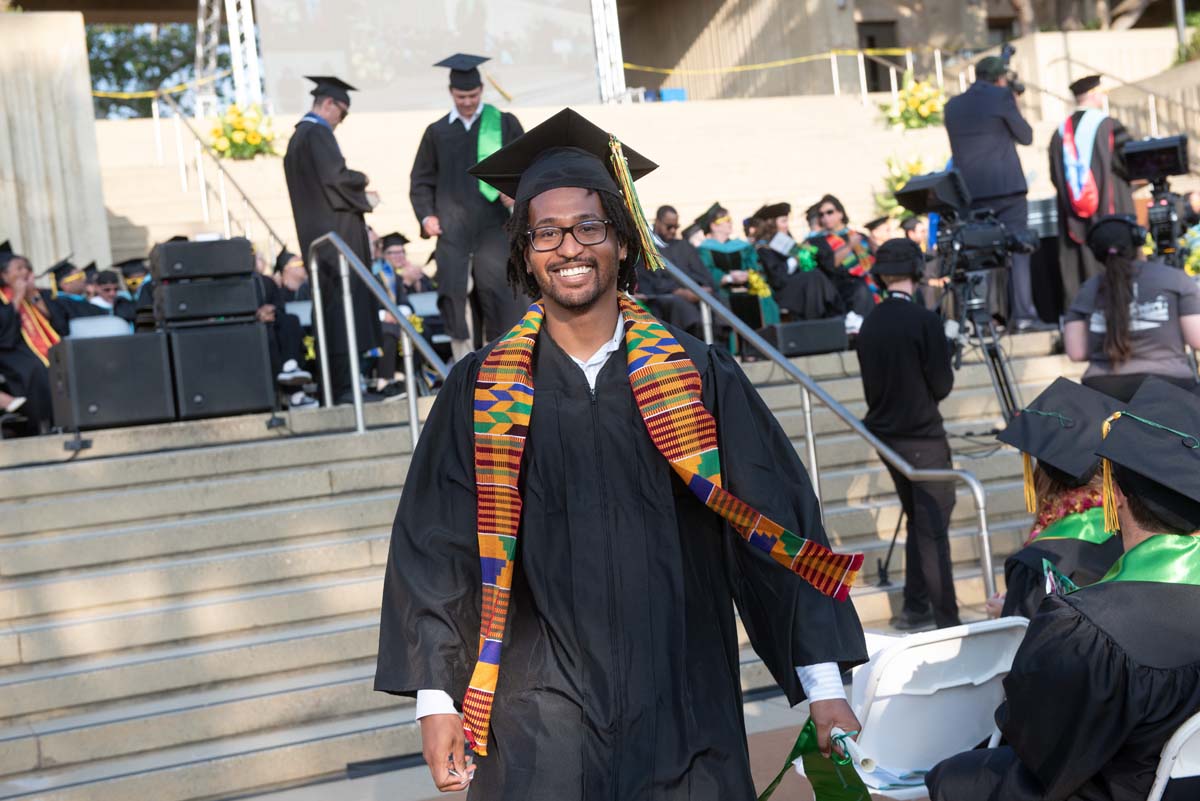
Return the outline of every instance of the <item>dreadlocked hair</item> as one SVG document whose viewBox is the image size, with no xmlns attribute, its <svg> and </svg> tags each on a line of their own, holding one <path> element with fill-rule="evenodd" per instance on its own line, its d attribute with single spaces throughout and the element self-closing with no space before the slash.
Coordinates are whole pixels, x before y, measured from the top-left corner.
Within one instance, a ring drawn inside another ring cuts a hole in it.
<svg viewBox="0 0 1200 801">
<path fill-rule="evenodd" d="M 588 190 L 589 194 L 599 194 L 604 218 L 610 221 L 611 229 L 610 236 L 615 236 L 618 242 L 626 247 L 626 258 L 619 263 L 617 278 L 617 290 L 630 293 L 637 287 L 636 266 L 643 258 L 635 223 L 623 200 L 619 195 L 599 190 Z M 530 200 L 516 202 L 506 228 L 509 238 L 510 251 L 507 267 L 507 282 L 517 291 L 521 291 L 535 300 L 541 297 L 541 291 L 534 276 L 526 267 L 526 256 L 529 240 L 527 233 L 530 229 L 529 211 Z"/>
</svg>

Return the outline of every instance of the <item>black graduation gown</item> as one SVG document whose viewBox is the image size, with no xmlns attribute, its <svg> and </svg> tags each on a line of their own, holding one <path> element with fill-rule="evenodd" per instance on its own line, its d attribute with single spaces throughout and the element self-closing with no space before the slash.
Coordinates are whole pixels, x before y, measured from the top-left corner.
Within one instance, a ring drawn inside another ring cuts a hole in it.
<svg viewBox="0 0 1200 801">
<path fill-rule="evenodd" d="M 694 303 L 674 293 L 681 285 L 664 270 L 649 271 L 640 260 L 636 268 L 638 294 L 646 297 L 646 304 L 659 319 L 696 337 L 702 337 L 702 318 L 698 303 Z M 682 270 L 702 287 L 713 289 L 712 275 L 704 266 L 695 248 L 686 241 L 677 239 L 664 244 L 659 252 L 672 264 Z M 721 328 L 719 318 L 714 318 L 714 333 Z"/>
<path fill-rule="evenodd" d="M 1004 684 L 1006 699 L 995 715 L 1008 746 L 970 751 L 943 761 L 926 777 L 933 801 L 1144 801 L 1153 781 L 1162 747 L 1182 722 L 1200 710 L 1200 638 L 1196 637 L 1195 622 L 1200 615 L 1200 586 L 1139 582 L 1109 582 L 1086 587 L 1068 596 L 1048 596 L 1032 621 Z M 1172 782 L 1171 793 L 1194 800 L 1200 793 L 1194 781 Z"/>
<path fill-rule="evenodd" d="M 468 338 L 467 317 L 471 312 L 468 302 L 468 274 L 474 275 L 474 291 L 483 320 L 482 342 L 490 341 L 504 334 L 522 317 L 528 302 L 523 293 L 518 297 L 507 283 L 508 241 L 504 227 L 511 213 L 499 200 L 488 202 L 479 191 L 479 181 L 466 171 L 478 162 L 478 140 L 481 123 L 478 119 L 468 131 L 460 120 L 450 123 L 448 114 L 425 128 L 410 175 L 410 198 L 418 221 L 437 215 L 442 231 L 435 248 L 440 311 L 448 334 L 455 339 Z M 510 112 L 501 112 L 502 142 L 505 146 L 524 133 L 520 122 Z"/>
<path fill-rule="evenodd" d="M 793 704 L 804 697 L 793 667 L 821 662 L 860 663 L 866 658 L 862 632 L 852 603 L 835 603 L 735 535 L 684 486 L 651 442 L 632 397 L 622 348 L 603 366 L 593 396 L 582 373 L 543 330 L 535 356 L 536 395 L 522 473 L 524 505 L 507 635 L 492 720 L 492 739 L 470 790 L 471 801 L 650 801 L 753 799 L 742 713 L 734 604 L 756 649 Z M 442 689 L 460 703 L 475 660 L 480 616 L 480 569 L 477 549 L 472 441 L 472 400 L 482 350 L 456 365 L 436 401 L 412 462 L 393 530 L 384 590 L 376 689 L 410 696 L 420 689 Z M 730 490 L 778 522 L 825 544 L 826 539 L 807 475 L 788 438 L 729 355 L 677 332 L 702 377 L 704 402 L 717 418 L 725 477 Z"/>
<path fill-rule="evenodd" d="M 0 303 L 0 373 L 5 380 L 0 389 L 15 397 L 25 396 L 27 401 L 19 413 L 29 420 L 28 433 L 37 433 L 39 427 L 48 427 L 52 420 L 52 403 L 48 369 L 26 343 L 21 332 L 19 315 L 11 305 Z"/>
<path fill-rule="evenodd" d="M 757 251 L 760 263 L 782 312 L 786 312 L 792 319 L 806 320 L 827 318 L 845 313 L 845 305 L 836 287 L 827 275 L 820 270 L 788 272 L 787 257 L 768 247 L 759 247 Z"/>
<path fill-rule="evenodd" d="M 1049 147 L 1050 175 L 1057 192 L 1059 244 L 1058 251 L 1063 287 L 1064 310 L 1069 307 L 1083 282 L 1103 271 L 1103 266 L 1086 247 L 1086 232 L 1094 218 L 1079 218 L 1071 209 L 1062 156 L 1062 135 L 1056 130 Z M 1130 139 L 1128 132 L 1120 122 L 1110 117 L 1105 119 L 1097 129 L 1091 164 L 1092 173 L 1096 181 L 1100 199 L 1097 217 L 1112 214 L 1135 214 L 1131 188 L 1125 176 L 1121 149 Z M 1076 126 L 1083 115 L 1083 111 L 1075 111 L 1071 118 Z"/>
<path fill-rule="evenodd" d="M 1049 559 L 1060 572 L 1081 587 L 1092 584 L 1103 577 L 1123 552 L 1120 536 L 1113 536 L 1101 545 L 1077 539 L 1058 539 L 1036 540 L 1008 557 L 1005 562 L 1006 594 L 1001 616 L 1017 615 L 1032 618 L 1046 595 L 1043 559 Z"/>
<path fill-rule="evenodd" d="M 363 173 L 348 169 L 332 131 L 323 124 L 303 121 L 297 124 L 284 158 L 284 169 L 301 251 L 307 261 L 310 245 L 315 239 L 331 231 L 336 232 L 366 266 L 371 263 L 369 242 L 363 215 L 371 210 L 365 191 L 368 179 Z M 337 254 L 333 248 L 322 248 L 319 266 L 326 330 L 331 356 L 348 354 L 346 342 Z M 358 349 L 362 353 L 378 345 L 380 334 L 377 303 L 362 281 L 352 274 L 350 281 Z"/>
</svg>

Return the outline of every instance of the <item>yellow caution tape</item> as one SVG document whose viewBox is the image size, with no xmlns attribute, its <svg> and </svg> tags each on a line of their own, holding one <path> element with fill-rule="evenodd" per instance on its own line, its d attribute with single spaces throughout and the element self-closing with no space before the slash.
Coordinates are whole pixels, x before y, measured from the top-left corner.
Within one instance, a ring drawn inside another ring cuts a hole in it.
<svg viewBox="0 0 1200 801">
<path fill-rule="evenodd" d="M 232 74 L 231 70 L 226 70 L 212 76 L 162 89 L 130 92 L 93 91 L 92 95 L 98 98 L 121 99 L 151 99 L 166 94 L 177 94 L 199 86 L 219 80 Z"/>
<path fill-rule="evenodd" d="M 833 50 L 822 53 L 806 56 L 783 59 L 760 63 L 723 67 L 690 69 L 686 68 L 663 68 L 634 64 L 626 62 L 622 65 L 627 70 L 668 75 L 699 75 L 736 73 L 778 68 L 828 59 L 833 56 L 856 56 L 860 53 L 875 56 L 901 56 L 914 52 L 933 49 L 926 47 L 912 48 L 876 48 L 860 50 Z"/>
</svg>

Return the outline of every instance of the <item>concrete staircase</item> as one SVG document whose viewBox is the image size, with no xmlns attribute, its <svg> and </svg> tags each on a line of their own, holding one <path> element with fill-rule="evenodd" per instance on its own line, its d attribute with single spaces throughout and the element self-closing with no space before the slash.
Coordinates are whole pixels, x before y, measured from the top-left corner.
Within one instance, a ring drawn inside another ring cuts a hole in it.
<svg viewBox="0 0 1200 801">
<path fill-rule="evenodd" d="M 69 462 L 60 437 L 0 442 L 0 465 L 6 491 L 0 505 L 0 799 L 179 801 L 237 797 L 340 775 L 348 763 L 420 753 L 411 702 L 371 692 L 380 595 L 390 527 L 411 454 L 402 403 L 368 406 L 369 435 L 355 436 L 347 409 L 295 412 L 286 430 L 267 431 L 261 415 L 92 433 L 93 447 Z M 893 556 L 893 588 L 875 588 L 876 559 L 884 554 L 900 511 L 887 473 L 875 455 L 828 411 L 818 407 L 814 417 L 828 529 L 837 549 L 866 551 L 866 571 L 852 598 L 867 625 L 884 626 L 898 604 L 904 566 L 903 547 Z M 1029 524 L 1022 505 L 1020 458 L 1006 450 L 966 459 L 975 448 L 957 440 L 958 463 L 984 480 L 997 559 L 1017 548 Z M 953 433 L 982 432 L 996 424 L 999 412 L 983 366 L 968 362 L 943 410 Z M 1050 353 L 1050 336 L 1028 334 L 1006 342 L 1027 400 L 1058 375 L 1078 375 L 1079 368 Z M 960 489 L 952 540 L 957 588 L 964 607 L 984 601 L 972 502 Z M 798 391 L 769 364 L 754 363 L 746 370 L 802 453 L 804 431 Z M 797 360 L 856 415 L 864 412 L 855 356 L 851 353 Z M 743 637 L 743 688 L 770 687 L 770 679 Z"/>
</svg>

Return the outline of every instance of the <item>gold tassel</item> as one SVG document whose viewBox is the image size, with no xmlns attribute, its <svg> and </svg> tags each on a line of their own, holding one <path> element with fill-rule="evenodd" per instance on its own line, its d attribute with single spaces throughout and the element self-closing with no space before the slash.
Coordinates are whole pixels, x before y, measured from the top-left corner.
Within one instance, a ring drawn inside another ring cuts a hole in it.
<svg viewBox="0 0 1200 801">
<path fill-rule="evenodd" d="M 1033 472 L 1032 457 L 1027 453 L 1023 453 L 1023 465 L 1024 495 L 1027 512 L 1034 513 L 1037 511 L 1037 498 Z"/>
<path fill-rule="evenodd" d="M 1102 494 L 1105 528 L 1105 532 L 1116 532 L 1119 528 L 1119 521 L 1117 513 L 1112 464 L 1109 459 L 1105 458 L 1102 461 Z M 1104 421 L 1102 425 L 1102 438 L 1106 438 L 1111 430 L 1112 422 L 1121 416 L 1121 412 L 1116 412 Z"/>
<path fill-rule="evenodd" d="M 616 137 L 609 135 L 610 158 L 617 181 L 623 195 L 626 206 L 634 220 L 646 268 L 653 271 L 664 268 L 662 259 L 655 246 L 631 176 L 621 143 Z"/>
</svg>

